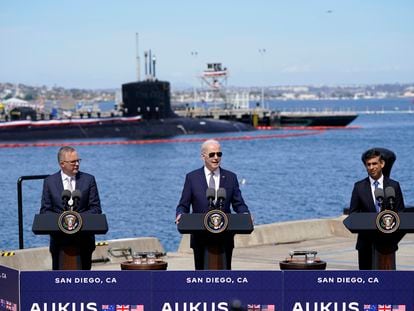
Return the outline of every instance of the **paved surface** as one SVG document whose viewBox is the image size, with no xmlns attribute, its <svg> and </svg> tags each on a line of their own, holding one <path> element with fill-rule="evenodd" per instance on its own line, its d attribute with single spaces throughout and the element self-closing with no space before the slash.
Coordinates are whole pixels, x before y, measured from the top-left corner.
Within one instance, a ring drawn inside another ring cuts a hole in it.
<svg viewBox="0 0 414 311">
<path fill-rule="evenodd" d="M 327 263 L 326 270 L 358 270 L 357 253 L 355 249 L 356 235 L 349 235 L 348 237 L 332 236 L 324 238 L 293 242 L 243 247 L 239 247 L 234 249 L 232 265 L 232 270 L 280 270 L 279 262 L 284 260 L 289 257 L 289 252 L 293 250 L 313 250 L 317 251 L 317 257 Z M 414 234 L 410 234 L 405 236 L 399 244 L 399 250 L 396 255 L 397 260 L 397 270 L 414 270 Z M 190 250 L 183 252 L 174 252 L 168 253 L 164 259 L 168 264 L 168 270 L 194 270 L 193 256 Z M 114 264 L 104 266 L 100 265 L 95 265 L 94 269 L 118 269 L 120 265 Z"/>
<path fill-rule="evenodd" d="M 236 247 L 233 254 L 232 270 L 280 270 L 279 263 L 289 257 L 289 252 L 293 250 L 312 250 L 317 251 L 317 257 L 327 263 L 327 270 L 358 270 L 357 253 L 355 249 L 356 235 L 349 233 L 342 223 L 344 216 L 333 219 L 321 219 L 279 223 L 256 226 L 252 234 L 245 236 L 237 236 L 235 241 Z M 93 257 L 99 262 L 93 264 L 93 270 L 121 270 L 120 263 L 131 259 L 130 251 L 148 252 L 153 251 L 164 252 L 163 248 L 158 239 L 153 237 L 122 239 L 108 241 L 97 247 Z M 22 270 L 50 270 L 51 260 L 47 247 L 15 251 L 14 256 L 0 256 L 0 264 Z M 169 252 L 163 258 L 168 264 L 168 270 L 194 270 L 193 257 L 189 244 L 189 237 L 184 234 L 177 252 Z M 396 255 L 397 260 L 397 270 L 414 270 L 414 234 L 407 234 L 399 244 L 399 250 Z"/>
</svg>

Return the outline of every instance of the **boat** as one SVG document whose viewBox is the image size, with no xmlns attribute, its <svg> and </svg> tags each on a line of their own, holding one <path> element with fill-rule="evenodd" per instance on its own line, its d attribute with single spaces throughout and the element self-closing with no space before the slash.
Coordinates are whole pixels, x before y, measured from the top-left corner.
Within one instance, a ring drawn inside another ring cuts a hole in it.
<svg viewBox="0 0 414 311">
<path fill-rule="evenodd" d="M 77 117 L 68 116 L 64 119 L 54 119 L 51 115 L 47 121 L 43 113 L 38 121 L 36 112 L 31 107 L 21 107 L 13 109 L 13 115 L 10 115 L 10 121 L 0 122 L 0 141 L 25 141 L 61 139 L 102 138 L 147 139 L 172 137 L 177 135 L 225 132 L 253 131 L 253 127 L 239 122 L 208 119 L 196 119 L 177 116 L 171 109 L 170 98 L 170 83 L 166 81 L 160 81 L 153 79 L 146 80 L 127 83 L 122 85 L 123 104 L 119 116 L 115 115 L 104 117 L 99 114 L 94 118 L 90 112 L 85 116 L 81 114 Z"/>
<path fill-rule="evenodd" d="M 266 127 L 275 128 L 299 126 L 314 127 L 343 127 L 347 126 L 359 116 L 356 112 L 346 111 L 320 111 L 322 112 L 310 111 L 302 112 L 276 111 L 260 108 L 245 108 L 229 109 L 211 108 L 209 109 L 197 109 L 177 110 L 176 112 L 182 116 L 197 118 L 207 118 L 221 120 L 235 121 L 258 127 Z"/>
<path fill-rule="evenodd" d="M 274 128 L 298 126 L 325 127 L 344 127 L 350 124 L 359 114 L 349 111 L 337 111 L 327 110 L 319 112 L 311 111 L 294 112 L 273 110 L 268 108 L 264 108 L 264 94 L 262 88 L 262 93 L 261 104 L 257 103 L 255 108 L 250 108 L 248 93 L 233 93 L 226 89 L 228 74 L 228 69 L 220 63 L 207 63 L 207 68 L 201 73 L 200 77 L 205 98 L 201 100 L 203 104 L 202 107 L 191 107 L 188 103 L 184 106 L 180 104 L 176 105 L 176 113 L 182 116 L 196 118 L 205 118 L 241 122 L 255 127 L 264 128 L 262 127 Z M 194 102 L 197 102 L 194 89 Z"/>
<path fill-rule="evenodd" d="M 356 112 L 340 111 L 302 112 L 282 112 L 277 113 L 277 121 L 280 126 L 306 126 L 319 127 L 323 126 L 328 127 L 344 127 L 348 125 L 357 118 L 358 114 Z"/>
</svg>

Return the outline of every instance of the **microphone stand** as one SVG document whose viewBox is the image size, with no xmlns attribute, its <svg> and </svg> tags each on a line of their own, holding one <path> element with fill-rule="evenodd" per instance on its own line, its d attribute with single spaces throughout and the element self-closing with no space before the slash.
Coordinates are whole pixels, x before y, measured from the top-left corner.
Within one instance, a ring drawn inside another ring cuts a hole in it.
<svg viewBox="0 0 414 311">
<path fill-rule="evenodd" d="M 377 199 L 380 210 L 380 212 L 384 210 L 385 209 L 383 205 L 384 201 L 383 198 L 379 197 Z"/>
<path fill-rule="evenodd" d="M 389 204 L 389 209 L 393 211 L 394 211 L 394 199 L 395 198 L 391 197 L 387 200 L 389 201 L 388 206 Z"/>
<path fill-rule="evenodd" d="M 210 197 L 208 198 L 209 204 L 209 209 L 211 210 L 215 208 L 214 203 L 214 198 Z"/>
<path fill-rule="evenodd" d="M 223 210 L 224 200 L 224 198 L 219 198 L 218 201 L 219 205 L 218 203 L 219 209 L 219 210 Z"/>
</svg>

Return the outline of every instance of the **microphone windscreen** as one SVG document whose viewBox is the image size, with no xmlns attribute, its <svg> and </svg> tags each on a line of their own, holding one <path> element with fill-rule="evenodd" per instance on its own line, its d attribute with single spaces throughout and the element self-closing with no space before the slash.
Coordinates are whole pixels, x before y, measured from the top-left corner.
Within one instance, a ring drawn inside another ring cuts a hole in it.
<svg viewBox="0 0 414 311">
<path fill-rule="evenodd" d="M 376 188 L 374 191 L 375 198 L 379 201 L 382 201 L 384 198 L 384 190 L 380 188 Z"/>
<path fill-rule="evenodd" d="M 226 189 L 224 188 L 219 188 L 217 192 L 217 197 L 220 201 L 220 199 L 225 200 L 226 198 Z"/>
<path fill-rule="evenodd" d="M 385 196 L 388 198 L 395 198 L 395 192 L 394 188 L 389 186 L 390 187 L 386 187 L 385 190 Z"/>
<path fill-rule="evenodd" d="M 206 196 L 208 200 L 213 199 L 214 201 L 215 197 L 215 189 L 213 188 L 207 188 L 206 192 Z"/>
<path fill-rule="evenodd" d="M 62 200 L 69 200 L 71 197 L 71 192 L 68 190 L 63 190 L 61 196 Z"/>
<path fill-rule="evenodd" d="M 75 199 L 79 199 L 80 201 L 81 197 L 81 191 L 77 189 L 73 191 L 72 194 L 72 198 Z"/>
</svg>

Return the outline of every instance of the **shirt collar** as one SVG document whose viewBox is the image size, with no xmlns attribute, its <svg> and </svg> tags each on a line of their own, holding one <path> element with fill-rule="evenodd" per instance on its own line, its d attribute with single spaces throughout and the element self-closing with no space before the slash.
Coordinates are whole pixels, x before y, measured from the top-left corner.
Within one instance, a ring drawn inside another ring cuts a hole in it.
<svg viewBox="0 0 414 311">
<path fill-rule="evenodd" d="M 204 167 L 204 172 L 206 176 L 210 176 L 211 171 L 205 166 Z M 220 172 L 220 168 L 217 168 L 217 169 L 213 171 L 214 175 L 215 176 L 219 176 Z"/>
<path fill-rule="evenodd" d="M 75 179 L 75 177 L 76 176 L 72 177 L 66 174 L 62 171 L 61 172 L 61 176 L 63 181 L 67 180 L 67 178 L 71 178 Z"/>
<path fill-rule="evenodd" d="M 382 176 L 377 180 L 379 184 L 378 185 L 379 188 L 383 188 L 383 185 L 384 175 L 380 175 Z M 370 175 L 369 178 L 371 187 L 372 185 L 373 187 L 373 185 L 375 181 Z"/>
</svg>

